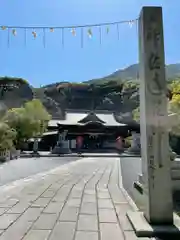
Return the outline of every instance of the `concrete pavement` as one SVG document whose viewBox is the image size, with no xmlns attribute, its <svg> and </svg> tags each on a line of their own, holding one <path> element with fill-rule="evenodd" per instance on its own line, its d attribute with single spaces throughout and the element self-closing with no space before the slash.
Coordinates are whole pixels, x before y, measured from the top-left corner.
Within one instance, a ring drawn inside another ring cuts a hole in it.
<svg viewBox="0 0 180 240">
<path fill-rule="evenodd" d="M 133 240 L 137 239 L 131 226 L 126 217 L 126 211 L 131 210 L 135 210 L 135 207 L 122 188 L 121 181 L 121 173 L 120 169 L 119 158 L 98 158 L 92 157 L 90 158 L 85 158 L 72 162 L 50 171 L 45 174 L 39 174 L 27 181 L 19 181 L 18 184 L 10 185 L 0 189 L 0 240 L 32 240 L 36 239 L 41 240 L 55 240 L 59 239 L 66 240 L 107 240 L 111 239 L 116 240 Z M 139 238 L 144 240 L 149 238 Z"/>
<path fill-rule="evenodd" d="M 79 157 L 51 157 L 44 157 L 44 156 L 40 158 L 20 158 L 16 160 L 16 159 L 0 164 L 0 186 L 1 186 L 20 179 L 29 177 L 42 172 L 47 171 L 62 165 L 73 161 L 76 161 Z"/>
</svg>

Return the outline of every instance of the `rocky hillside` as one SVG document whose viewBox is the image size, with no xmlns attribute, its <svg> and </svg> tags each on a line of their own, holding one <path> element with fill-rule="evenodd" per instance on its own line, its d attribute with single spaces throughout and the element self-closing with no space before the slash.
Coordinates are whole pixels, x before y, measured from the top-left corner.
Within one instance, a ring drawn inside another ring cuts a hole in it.
<svg viewBox="0 0 180 240">
<path fill-rule="evenodd" d="M 67 109 L 88 109 L 109 110 L 126 115 L 131 113 L 139 104 L 139 96 L 138 91 L 139 87 L 138 72 L 138 65 L 134 64 L 122 70 L 117 71 L 109 76 L 103 78 L 90 80 L 82 83 L 72 83 L 64 82 L 54 83 L 38 88 L 34 88 L 28 84 L 25 80 L 17 78 L 12 78 L 4 77 L 0 78 L 1 107 L 6 108 L 18 107 L 30 100 L 34 97 L 40 99 L 54 119 L 63 117 L 64 111 Z M 167 80 L 170 81 L 180 76 L 180 64 L 172 64 L 166 66 L 166 72 Z"/>
</svg>

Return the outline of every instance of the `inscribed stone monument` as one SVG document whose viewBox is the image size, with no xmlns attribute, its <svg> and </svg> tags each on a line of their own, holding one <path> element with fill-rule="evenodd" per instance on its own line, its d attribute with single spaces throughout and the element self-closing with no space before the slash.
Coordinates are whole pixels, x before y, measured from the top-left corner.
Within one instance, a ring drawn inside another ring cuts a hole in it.
<svg viewBox="0 0 180 240">
<path fill-rule="evenodd" d="M 142 10 L 139 22 L 139 34 L 140 77 L 141 81 L 140 92 L 140 114 L 141 136 L 142 169 L 143 173 L 144 191 L 146 201 L 145 202 L 145 216 L 148 222 L 155 224 L 169 224 L 173 222 L 173 210 L 171 186 L 170 161 L 169 150 L 169 143 L 167 127 L 168 121 L 167 106 L 165 69 L 163 32 L 162 11 L 162 7 L 144 7 Z"/>
</svg>

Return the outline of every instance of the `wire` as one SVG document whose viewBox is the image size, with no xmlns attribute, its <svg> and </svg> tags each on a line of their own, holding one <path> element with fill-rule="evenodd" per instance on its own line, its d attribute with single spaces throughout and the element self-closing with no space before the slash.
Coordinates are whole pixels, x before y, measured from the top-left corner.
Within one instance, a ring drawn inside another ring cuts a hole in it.
<svg viewBox="0 0 180 240">
<path fill-rule="evenodd" d="M 114 22 L 110 22 L 95 24 L 79 25 L 62 26 L 17 26 L 19 25 L 15 26 L 2 25 L 0 26 L 1 28 L 5 27 L 9 29 L 14 29 L 12 28 L 21 29 L 65 29 L 74 28 L 78 29 L 76 28 L 94 27 L 110 25 L 122 24 L 127 23 L 131 23 L 129 22 L 135 23 L 140 18 L 138 18 L 131 20 L 127 20 Z"/>
</svg>

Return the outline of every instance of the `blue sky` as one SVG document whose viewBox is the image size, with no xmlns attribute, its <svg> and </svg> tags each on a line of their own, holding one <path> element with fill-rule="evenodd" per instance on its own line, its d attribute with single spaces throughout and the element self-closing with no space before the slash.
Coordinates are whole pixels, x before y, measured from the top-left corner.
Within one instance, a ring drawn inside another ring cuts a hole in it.
<svg viewBox="0 0 180 240">
<path fill-rule="evenodd" d="M 65 30 L 64 37 L 64 47 L 62 47 L 60 30 L 56 30 L 52 33 L 47 30 L 45 40 L 46 45 L 44 48 L 43 39 L 43 31 L 33 29 L 28 30 L 26 35 L 26 46 L 24 39 L 24 30 L 17 30 L 17 35 L 15 38 L 10 31 L 9 44 L 8 43 L 8 30 L 0 31 L 0 51 L 1 55 L 0 76 L 11 76 L 22 77 L 28 80 L 32 85 L 36 87 L 50 83 L 60 81 L 83 81 L 108 75 L 118 69 L 123 68 L 138 61 L 138 53 L 137 30 L 135 26 L 131 27 L 127 24 L 119 24 L 119 41 L 116 26 L 111 26 L 108 36 L 106 33 L 106 29 L 102 27 L 102 43 L 100 44 L 98 27 L 93 29 L 93 36 L 90 40 L 87 35 L 87 29 L 84 29 L 84 33 L 83 48 L 81 48 L 81 41 L 79 29 L 77 32 L 77 37 L 73 37 L 69 29 Z M 173 63 L 180 62 L 180 53 L 179 49 L 180 33 L 177 29 L 179 28 L 179 18 L 180 0 L 173 0 L 173 5 L 171 0 L 84 0 L 12 0 L 1 0 L 0 11 L 0 25 L 25 26 L 58 26 L 83 25 L 134 19 L 138 17 L 140 10 L 143 5 L 150 6 L 150 5 L 163 6 L 164 22 L 165 45 L 166 63 Z M 37 31 L 37 38 L 33 40 L 32 31 Z"/>
</svg>

